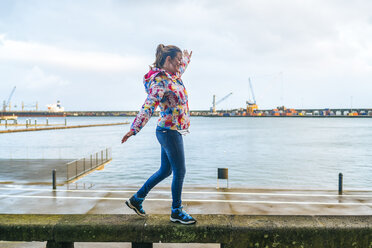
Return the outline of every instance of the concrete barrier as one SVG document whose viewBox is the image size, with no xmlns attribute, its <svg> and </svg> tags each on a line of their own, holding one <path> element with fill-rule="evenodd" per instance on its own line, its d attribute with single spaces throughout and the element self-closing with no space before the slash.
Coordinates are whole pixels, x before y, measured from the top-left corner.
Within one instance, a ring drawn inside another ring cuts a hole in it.
<svg viewBox="0 0 372 248">
<path fill-rule="evenodd" d="M 146 218 L 142 218 L 135 215 L 107 215 L 103 214 L 93 215 L 15 215 L 1 214 L 0 219 L 0 240 L 7 241 L 48 241 L 47 247 L 74 247 L 74 242 L 132 242 L 132 247 L 152 247 L 152 243 L 218 243 L 225 248 L 259 247 L 266 248 L 302 247 L 353 248 L 372 248 L 372 216 L 259 216 L 237 215 L 193 215 L 199 221 L 194 225 L 188 226 L 169 222 L 169 215 L 150 215 Z"/>
</svg>

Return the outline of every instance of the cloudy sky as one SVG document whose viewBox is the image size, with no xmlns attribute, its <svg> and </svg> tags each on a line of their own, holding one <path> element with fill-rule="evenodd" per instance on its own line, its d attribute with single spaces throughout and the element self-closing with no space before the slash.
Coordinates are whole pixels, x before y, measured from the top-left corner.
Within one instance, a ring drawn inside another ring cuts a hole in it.
<svg viewBox="0 0 372 248">
<path fill-rule="evenodd" d="M 232 96 L 218 105 L 219 110 L 243 107 L 250 96 L 248 78 L 251 78 L 258 106 L 262 109 L 270 109 L 280 105 L 297 108 L 372 107 L 372 1 L 366 0 L 311 0 L 270 0 L 256 1 L 252 0 L 138 1 L 78 1 L 33 1 L 1 0 L 0 5 L 0 101 L 6 100 L 13 87 L 17 87 L 12 102 L 20 106 L 22 101 L 31 107 L 37 100 L 40 109 L 46 109 L 45 105 L 60 99 L 66 110 L 139 110 L 146 96 L 141 79 L 154 59 L 155 48 L 159 43 L 176 45 L 193 51 L 192 62 L 182 78 L 189 93 L 189 105 L 192 110 L 210 109 L 214 93 L 219 100 L 232 91 Z"/>
</svg>

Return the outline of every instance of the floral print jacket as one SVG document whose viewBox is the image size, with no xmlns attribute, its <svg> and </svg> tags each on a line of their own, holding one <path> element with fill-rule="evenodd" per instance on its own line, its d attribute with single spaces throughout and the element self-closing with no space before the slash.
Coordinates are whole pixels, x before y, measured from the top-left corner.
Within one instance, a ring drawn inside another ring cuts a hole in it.
<svg viewBox="0 0 372 248">
<path fill-rule="evenodd" d="M 182 75 L 190 61 L 190 57 L 183 56 L 183 60 L 179 70 L 176 74 L 171 74 L 163 69 L 153 68 L 144 76 L 144 80 L 143 82 L 148 95 L 139 113 L 138 113 L 131 126 L 131 130 L 136 134 L 143 128 L 151 117 L 158 106 L 160 107 L 160 116 L 158 120 L 158 126 L 164 128 L 174 130 L 186 130 L 189 128 L 190 122 L 187 92 L 181 78 Z"/>
</svg>

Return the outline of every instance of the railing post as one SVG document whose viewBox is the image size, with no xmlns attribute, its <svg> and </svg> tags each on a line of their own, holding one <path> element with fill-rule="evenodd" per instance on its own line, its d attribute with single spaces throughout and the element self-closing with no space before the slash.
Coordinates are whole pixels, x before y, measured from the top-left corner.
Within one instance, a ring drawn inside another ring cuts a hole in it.
<svg viewBox="0 0 372 248">
<path fill-rule="evenodd" d="M 93 157 L 92 159 L 93 155 L 91 153 L 90 158 L 90 167 L 92 170 Z"/>
<path fill-rule="evenodd" d="M 341 195 L 343 194 L 343 174 L 341 173 L 339 173 L 339 189 L 338 194 Z"/>
<path fill-rule="evenodd" d="M 106 148 L 106 161 L 108 161 L 108 148 Z"/>
<path fill-rule="evenodd" d="M 75 166 L 76 172 L 75 177 L 77 177 L 78 173 L 78 160 L 75 161 Z"/>
<path fill-rule="evenodd" d="M 103 164 L 103 150 L 101 150 L 101 164 Z"/>
<path fill-rule="evenodd" d="M 151 243 L 132 243 L 132 248 L 153 248 L 153 244 Z"/>
<path fill-rule="evenodd" d="M 96 154 L 96 162 L 95 166 L 99 165 L 98 164 L 98 151 Z"/>
<path fill-rule="evenodd" d="M 53 169 L 52 174 L 52 180 L 53 190 L 56 190 L 56 169 Z"/>
</svg>

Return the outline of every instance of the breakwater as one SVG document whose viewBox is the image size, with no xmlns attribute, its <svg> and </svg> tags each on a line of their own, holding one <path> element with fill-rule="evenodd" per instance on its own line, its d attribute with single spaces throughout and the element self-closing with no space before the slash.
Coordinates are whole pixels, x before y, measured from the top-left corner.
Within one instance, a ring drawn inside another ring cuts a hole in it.
<svg viewBox="0 0 372 248">
<path fill-rule="evenodd" d="M 218 110 L 214 113 L 208 110 L 190 110 L 190 116 L 219 117 L 321 117 L 328 117 L 343 118 L 352 117 L 361 118 L 372 117 L 372 108 L 362 108 L 352 109 L 348 108 L 320 109 L 290 109 L 291 111 L 286 110 L 268 109 L 257 110 L 253 113 L 248 113 L 246 109 L 240 108 L 242 109 Z M 56 113 L 45 111 L 12 111 L 2 112 L 1 115 L 5 116 L 32 117 L 77 117 L 81 116 L 86 117 L 132 117 L 137 115 L 138 111 L 128 110 L 130 111 L 69 111 Z M 154 116 L 159 116 L 159 111 L 155 111 Z"/>
</svg>

